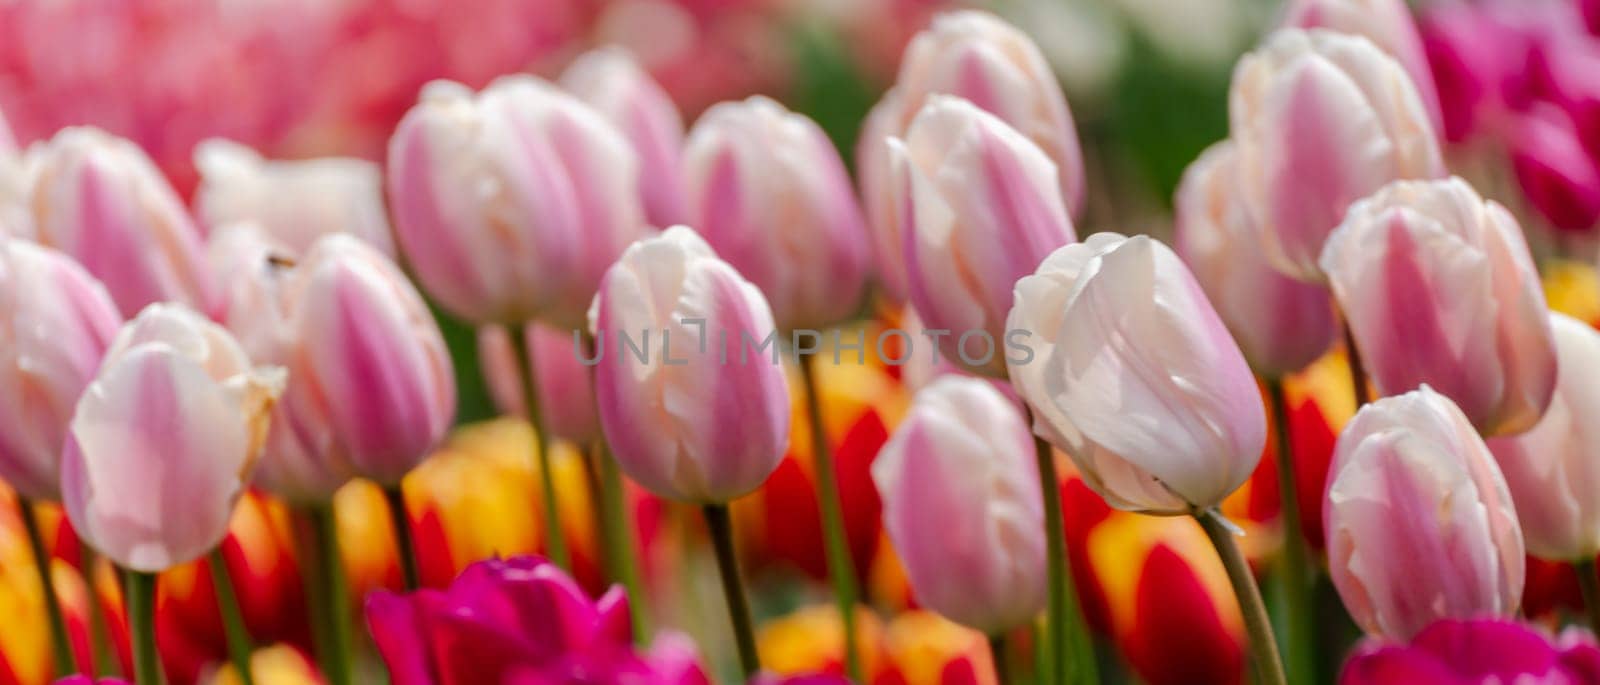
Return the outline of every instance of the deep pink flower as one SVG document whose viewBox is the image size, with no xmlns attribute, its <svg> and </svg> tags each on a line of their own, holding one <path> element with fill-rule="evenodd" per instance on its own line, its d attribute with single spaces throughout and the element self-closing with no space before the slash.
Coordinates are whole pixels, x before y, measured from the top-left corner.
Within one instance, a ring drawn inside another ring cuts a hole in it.
<svg viewBox="0 0 1600 685">
<path fill-rule="evenodd" d="M 119 678 L 105 678 L 95 679 L 81 674 L 77 674 L 53 681 L 53 685 L 133 685 L 128 681 Z"/>
<path fill-rule="evenodd" d="M 1339 680 L 1341 685 L 1380 685 L 1422 683 L 1438 685 L 1472 684 L 1488 682 L 1534 682 L 1552 684 L 1600 684 L 1600 648 L 1590 634 L 1573 628 L 1553 639 L 1527 624 L 1502 619 L 1448 620 L 1437 621 L 1416 635 L 1408 644 L 1374 640 L 1362 644 L 1345 664 Z"/>
</svg>

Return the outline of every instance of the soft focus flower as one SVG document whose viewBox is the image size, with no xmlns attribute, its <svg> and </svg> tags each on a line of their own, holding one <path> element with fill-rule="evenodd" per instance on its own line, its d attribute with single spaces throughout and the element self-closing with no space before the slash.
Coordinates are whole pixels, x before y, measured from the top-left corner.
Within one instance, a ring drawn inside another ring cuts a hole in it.
<svg viewBox="0 0 1600 685">
<path fill-rule="evenodd" d="M 756 636 L 758 651 L 763 668 L 779 675 L 799 677 L 808 674 L 827 674 L 841 677 L 845 672 L 844 628 L 839 609 L 833 604 L 806 605 L 786 615 L 763 621 Z M 856 610 L 856 648 L 862 660 L 863 673 L 870 679 L 884 666 L 880 645 L 884 628 L 879 616 L 869 608 L 858 606 Z"/>
<path fill-rule="evenodd" d="M 665 227 L 688 221 L 681 167 L 684 124 L 676 104 L 624 48 L 609 47 L 590 51 L 575 59 L 563 73 L 560 82 L 563 87 L 604 115 L 631 143 L 638 156 L 638 187 L 642 197 L 645 218 L 652 226 Z"/>
<path fill-rule="evenodd" d="M 54 500 L 59 498 L 60 456 L 67 428 L 80 395 L 98 370 L 103 355 L 122 319 L 106 290 L 76 262 L 52 249 L 0 236 L 0 426 L 0 478 L 23 495 L 35 499 Z"/>
<path fill-rule="evenodd" d="M 1416 25 L 1404 0 L 1293 0 L 1288 4 L 1282 26 L 1307 29 L 1320 28 L 1365 37 L 1392 56 L 1403 66 L 1413 82 L 1436 127 L 1442 122 L 1438 94 Z"/>
<path fill-rule="evenodd" d="M 1600 449 L 1600 390 L 1585 371 L 1600 365 L 1600 333 L 1589 325 L 1562 314 L 1550 314 L 1559 371 L 1552 401 L 1540 422 L 1521 435 L 1490 439 L 1488 443 L 1500 466 L 1512 494 L 1528 551 L 1542 558 L 1567 561 L 1594 557 L 1600 553 L 1600 499 L 1593 495 L 1600 491 L 1600 461 L 1594 457 Z"/>
<path fill-rule="evenodd" d="M 0 682 L 19 685 L 33 685 L 48 682 L 53 666 L 51 639 L 40 578 L 20 515 L 20 501 L 13 491 L 0 484 L 0 609 L 8 618 L 8 630 L 0 631 Z M 66 622 L 79 669 L 90 667 L 89 620 L 94 604 L 85 587 L 84 578 L 73 565 L 73 559 L 78 556 L 78 543 L 53 504 L 40 503 L 35 505 L 46 547 L 56 550 L 51 565 L 51 575 Z"/>
<path fill-rule="evenodd" d="M 1425 386 L 1402 395 L 1384 398 L 1363 407 L 1339 437 L 1324 506 L 1330 575 L 1350 615 L 1367 633 L 1406 640 L 1437 619 L 1512 615 L 1516 610 L 1524 582 L 1523 540 L 1506 483 L 1490 452 L 1462 412 L 1448 398 Z"/>
<path fill-rule="evenodd" d="M 1548 404 L 1556 379 L 1555 352 L 1538 276 L 1517 221 L 1499 203 L 1483 200 L 1466 182 L 1454 177 L 1450 180 L 1397 182 L 1352 206 L 1345 220 L 1330 237 L 1320 261 L 1379 395 L 1398 394 L 1425 383 L 1454 401 L 1485 435 L 1512 434 L 1531 428 Z"/>
<path fill-rule="evenodd" d="M 380 168 L 374 163 L 358 159 L 333 157 L 292 161 L 263 159 L 256 151 L 232 141 L 213 139 L 202 142 L 194 153 L 201 178 L 195 201 L 197 214 L 214 231 L 233 222 L 252 222 L 296 254 L 305 254 L 317 239 L 331 233 L 351 233 L 392 258 L 395 252 L 385 209 Z"/>
<path fill-rule="evenodd" d="M 465 570 L 445 591 L 423 590 L 402 597 L 382 590 L 369 596 L 366 605 L 367 625 L 396 685 L 429 685 L 433 683 L 503 682 L 516 683 L 571 682 L 573 678 L 597 682 L 644 682 L 671 685 L 707 682 L 689 646 L 669 634 L 657 638 L 655 650 L 640 653 L 632 648 L 628 601 L 622 587 L 616 586 L 594 601 L 561 569 L 537 556 L 478 562 Z"/>
<path fill-rule="evenodd" d="M 861 123 L 854 152 L 858 189 L 873 248 L 875 284 L 892 300 L 899 302 L 907 298 L 907 278 L 904 254 L 903 227 L 895 196 L 893 171 L 887 139 L 902 135 L 900 103 L 897 91 L 891 88 L 875 103 Z"/>
<path fill-rule="evenodd" d="M 1046 596 L 1043 509 L 1031 435 L 1016 405 L 982 379 L 945 376 L 919 392 L 909 414 L 884 447 L 871 472 L 884 503 L 885 528 L 903 560 L 919 604 L 990 635 L 1018 626 L 1043 611 Z"/>
<path fill-rule="evenodd" d="M 0 159 L 14 155 L 17 151 L 17 144 L 14 136 L 7 122 L 3 112 L 0 112 Z"/>
<path fill-rule="evenodd" d="M 600 428 L 593 394 L 591 369 L 579 360 L 594 356 L 577 345 L 574 340 L 575 331 L 559 330 L 536 322 L 525 325 L 527 350 L 513 349 L 513 339 L 502 326 L 482 326 L 478 332 L 479 360 L 496 406 L 503 416 L 525 416 L 524 385 L 519 376 L 527 363 L 532 365 L 541 417 L 553 436 L 582 445 L 600 437 Z"/>
<path fill-rule="evenodd" d="M 867 277 L 869 250 L 863 219 L 843 163 L 828 137 L 814 122 L 765 97 L 756 96 L 741 102 L 719 104 L 702 115 L 691 130 L 684 151 L 684 171 L 692 223 L 719 255 L 757 285 L 770 301 L 779 329 L 818 328 L 848 318 L 859 309 Z"/>
<path fill-rule="evenodd" d="M 877 682 L 906 685 L 995 685 L 993 658 L 986 637 L 977 631 L 950 621 L 934 613 L 925 611 L 911 611 L 899 614 L 889 621 L 883 632 L 883 672 Z"/>
<path fill-rule="evenodd" d="M 85 675 L 80 674 L 58 679 L 53 682 L 53 685 L 132 685 L 129 681 L 119 678 L 108 677 L 95 679 Z"/>
<path fill-rule="evenodd" d="M 1019 281 L 1006 328 L 1030 332 L 1024 340 L 1032 355 L 1008 361 L 1012 384 L 1033 410 L 1033 431 L 1069 453 L 1087 484 L 1118 509 L 1179 514 L 1216 505 L 1250 476 L 1261 456 L 1266 433 L 1265 414 L 1254 378 L 1238 348 L 1187 268 L 1169 248 L 1150 237 L 1102 233 L 1055 251 L 1034 274 Z"/>
<path fill-rule="evenodd" d="M 1330 232 L 1338 225 L 1348 205 L 1396 179 L 1439 177 L 1444 172 L 1438 142 L 1422 99 L 1402 66 L 1366 39 L 1319 29 L 1308 31 L 1288 29 L 1273 33 L 1260 48 L 1244 57 L 1235 68 L 1230 94 L 1231 138 L 1237 143 L 1237 182 L 1268 261 L 1290 276 L 1309 281 L 1322 280 L 1316 261 Z"/>
<path fill-rule="evenodd" d="M 1509 138 L 1512 168 L 1523 193 L 1533 208 L 1557 229 L 1569 231 L 1590 231 L 1600 219 L 1600 173 L 1594 161 L 1585 150 L 1567 112 L 1550 105 L 1542 105 L 1515 118 Z"/>
<path fill-rule="evenodd" d="M 226 330 L 178 304 L 151 305 L 121 329 L 107 352 L 102 368 L 77 405 L 63 455 L 62 488 L 65 506 L 74 527 L 87 542 L 123 568 L 150 573 L 203 556 L 222 540 L 236 500 L 248 482 L 267 435 L 269 413 L 285 382 L 282 369 L 255 367 Z"/>
<path fill-rule="evenodd" d="M 172 187 L 137 145 L 92 128 L 68 128 L 30 150 L 33 220 L 39 241 L 73 256 L 105 285 L 124 316 L 132 316 L 150 303 L 169 301 L 182 303 L 206 314 L 214 314 L 219 300 L 205 264 L 201 235 Z"/>
<path fill-rule="evenodd" d="M 1250 219 L 1241 203 L 1235 179 L 1236 145 L 1229 140 L 1211 146 L 1186 171 L 1175 196 L 1175 247 L 1199 281 L 1255 371 L 1272 377 L 1299 370 L 1323 354 L 1340 334 L 1329 294 L 1321 285 L 1300 282 L 1281 274 L 1267 263 L 1249 223 Z"/>
<path fill-rule="evenodd" d="M 647 231 L 637 184 L 637 157 L 625 137 L 592 108 L 546 82 L 527 76 L 502 77 L 477 94 L 453 82 L 433 82 L 401 123 L 390 143 L 388 189 L 399 245 L 424 288 L 451 312 L 478 323 L 522 323 L 537 317 L 570 328 L 578 325 L 602 274 L 624 248 Z"/>
<path fill-rule="evenodd" d="M 929 329 L 947 331 L 938 339 L 941 353 L 970 370 L 992 376 L 1002 375 L 1012 339 L 1006 321 L 1016 280 L 1032 272 L 1054 249 L 1077 240 L 1056 182 L 1056 167 L 1040 149 L 1001 120 L 966 101 L 954 97 L 933 96 L 911 125 L 905 139 L 888 142 L 894 173 L 894 198 L 906 233 L 903 245 L 911 302 Z"/>
<path fill-rule="evenodd" d="M 1600 683 L 1600 650 L 1592 636 L 1574 627 L 1553 638 L 1534 627 L 1506 619 L 1485 618 L 1472 620 L 1447 619 L 1434 622 L 1405 643 L 1372 639 L 1360 645 L 1344 664 L 1339 679 L 1340 685 L 1406 685 L 1425 682 L 1440 685 L 1465 685 L 1481 683 Z"/>
<path fill-rule="evenodd" d="M 724 502 L 753 490 L 770 475 L 783 456 L 789 431 L 790 403 L 784 371 L 775 361 L 778 354 L 771 311 L 759 290 L 718 257 L 694 230 L 679 226 L 629 247 L 606 275 L 589 315 L 596 340 L 595 390 L 602 426 L 619 465 L 628 475 L 654 493 L 675 499 L 705 502 Z M 659 343 L 655 348 L 644 338 L 652 331 Z"/>
</svg>

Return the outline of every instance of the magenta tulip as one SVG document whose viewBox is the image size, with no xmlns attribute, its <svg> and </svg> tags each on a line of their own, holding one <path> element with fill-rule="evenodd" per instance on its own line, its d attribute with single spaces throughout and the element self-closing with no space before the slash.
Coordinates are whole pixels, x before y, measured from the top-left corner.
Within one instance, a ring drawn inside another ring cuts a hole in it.
<svg viewBox="0 0 1600 685">
<path fill-rule="evenodd" d="M 1565 111 L 1550 105 L 1541 105 L 1528 112 L 1515 117 L 1510 137 L 1512 169 L 1525 197 L 1535 210 L 1555 228 L 1568 231 L 1591 231 L 1600 219 L 1600 170 L 1585 149 L 1569 116 Z"/>
<path fill-rule="evenodd" d="M 1583 684 L 1600 682 L 1600 649 L 1592 635 L 1572 627 L 1553 639 L 1537 627 L 1508 620 L 1487 618 L 1474 620 L 1443 620 L 1433 623 L 1407 642 L 1373 639 L 1361 644 L 1345 663 L 1339 677 L 1339 685 L 1411 685 L 1424 682 L 1433 685 L 1480 685 L 1486 683 L 1514 683 Z"/>
<path fill-rule="evenodd" d="M 668 94 L 652 79 L 625 49 L 613 47 L 594 50 L 578 57 L 561 76 L 561 85 L 604 115 L 631 143 L 639 158 L 638 183 L 646 219 L 652 226 L 667 227 L 689 220 L 681 167 L 684 127 L 681 114 Z"/>
</svg>

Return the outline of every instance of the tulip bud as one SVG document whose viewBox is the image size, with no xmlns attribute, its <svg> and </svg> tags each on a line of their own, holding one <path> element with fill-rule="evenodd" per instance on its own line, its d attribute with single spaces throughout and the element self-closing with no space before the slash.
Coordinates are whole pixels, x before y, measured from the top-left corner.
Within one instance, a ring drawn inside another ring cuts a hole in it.
<svg viewBox="0 0 1600 685">
<path fill-rule="evenodd" d="M 1033 411 L 1035 433 L 1068 452 L 1087 484 L 1118 509 L 1178 515 L 1213 506 L 1247 480 L 1261 457 L 1266 435 L 1266 419 L 1257 385 L 1239 349 L 1189 271 L 1170 249 L 1150 237 L 1101 233 L 1052 253 L 1034 274 L 1018 281 L 1007 329 L 1025 331 L 1029 357 L 1008 360 L 1011 382 Z"/>
<path fill-rule="evenodd" d="M 507 416 L 526 416 L 524 389 L 519 377 L 525 364 L 533 364 L 541 417 L 553 436 L 581 445 L 601 437 L 594 399 L 590 369 L 580 362 L 581 349 L 574 345 L 574 331 L 565 331 L 538 324 L 528 324 L 525 329 L 528 349 L 514 349 L 512 338 L 502 326 L 484 326 L 478 330 L 478 351 L 486 382 L 499 412 Z"/>
<path fill-rule="evenodd" d="M 827 136 L 814 122 L 760 95 L 741 102 L 717 104 L 700 117 L 692 129 L 683 155 L 693 224 L 722 258 L 757 284 L 770 301 L 780 329 L 819 328 L 850 317 L 859 309 L 867 275 L 868 237 L 843 163 Z"/>
<path fill-rule="evenodd" d="M 1291 29 L 1275 32 L 1260 49 L 1245 56 L 1235 69 L 1230 95 L 1231 138 L 1237 143 L 1237 183 L 1268 260 L 1286 274 L 1305 281 L 1322 281 L 1316 262 L 1329 233 L 1337 226 L 1348 205 L 1396 179 L 1440 177 L 1444 170 L 1435 133 L 1420 96 L 1403 67 L 1366 39 L 1319 29 L 1304 31 Z"/>
<path fill-rule="evenodd" d="M 1046 594 L 1043 507 L 1031 436 L 1017 407 L 984 380 L 946 375 L 918 394 L 911 411 L 883 448 L 871 472 L 883 501 L 885 527 L 904 563 L 918 603 L 953 620 L 992 635 L 1029 621 L 1044 608 Z"/>
<path fill-rule="evenodd" d="M 146 154 L 133 143 L 92 128 L 69 128 L 33 149 L 31 203 L 38 240 L 73 257 L 104 283 L 123 314 L 130 317 L 152 302 L 180 302 L 208 314 L 216 313 L 217 298 L 205 263 L 201 236 L 177 195 Z"/>
<path fill-rule="evenodd" d="M 1010 342 L 1004 325 L 1016 280 L 1030 273 L 1055 249 L 1077 239 L 1056 184 L 1056 168 L 1040 149 L 1002 121 L 963 100 L 943 96 L 931 98 L 903 141 L 890 140 L 890 152 L 895 169 L 895 198 L 907 234 L 904 245 L 911 301 L 928 327 L 949 332 L 938 340 L 946 356 L 972 371 L 992 376 L 1004 374 L 1004 349 Z"/>
<path fill-rule="evenodd" d="M 1600 452 L 1600 391 L 1588 374 L 1600 360 L 1600 332 L 1582 322 L 1562 314 L 1550 314 L 1559 370 L 1553 398 L 1542 419 L 1528 433 L 1488 440 L 1513 496 L 1529 553 L 1542 558 L 1566 561 L 1595 557 L 1600 551 L 1600 500 L 1592 495 L 1600 490 L 1600 464 L 1593 456 Z"/>
<path fill-rule="evenodd" d="M 213 229 L 235 222 L 253 222 L 297 254 L 304 254 L 320 236 L 338 232 L 351 233 L 392 257 L 394 248 L 383 202 L 381 172 L 376 163 L 354 158 L 326 158 L 297 161 L 266 160 L 250 148 L 227 140 L 211 139 L 198 144 L 194 161 L 202 176 L 195 200 L 200 218 Z"/>
<path fill-rule="evenodd" d="M 433 82 L 424 89 L 420 102 L 404 117 L 390 142 L 388 190 L 399 244 L 424 287 L 449 311 L 477 323 L 522 323 L 537 317 L 561 326 L 577 327 L 601 275 L 626 245 L 647 232 L 637 188 L 637 160 L 626 139 L 597 112 L 549 84 L 529 76 L 501 77 L 477 95 L 455 82 Z"/>
<path fill-rule="evenodd" d="M 891 89 L 871 109 L 864 120 L 856 143 L 855 156 L 859 190 L 874 250 L 877 283 L 893 301 L 903 302 L 907 296 L 907 282 L 902 225 L 894 193 L 893 171 L 887 139 L 903 134 L 899 121 L 901 105 L 896 91 Z"/>
<path fill-rule="evenodd" d="M 612 47 L 593 50 L 578 57 L 561 76 L 561 85 L 607 118 L 627 139 L 637 154 L 639 162 L 638 186 L 643 202 L 644 215 L 651 225 L 662 227 L 678 224 L 688 220 L 681 166 L 684 126 L 681 114 L 668 94 L 643 70 L 630 53 L 621 48 Z"/>
<path fill-rule="evenodd" d="M 1384 398 L 1363 407 L 1338 438 L 1324 509 L 1330 573 L 1335 586 L 1356 623 L 1369 633 L 1406 640 L 1436 619 L 1514 615 L 1524 582 L 1524 545 L 1506 483 L 1482 439 L 1455 403 L 1425 385 L 1406 394 Z"/>
<path fill-rule="evenodd" d="M 1498 618 L 1450 619 L 1433 623 L 1414 636 L 1407 645 L 1373 639 L 1359 644 L 1340 670 L 1339 685 L 1412 685 L 1416 683 L 1594 683 L 1600 670 L 1600 649 L 1591 633 L 1572 626 L 1552 639 L 1539 626 Z"/>
<path fill-rule="evenodd" d="M 1084 204 L 1084 174 L 1081 152 L 1071 112 L 1059 83 L 1039 49 L 1021 30 L 986 12 L 966 10 L 942 14 L 907 44 L 895 86 L 902 106 L 898 126 L 905 131 L 935 93 L 957 96 L 998 117 L 1040 148 L 1059 171 L 1057 182 L 1066 207 L 1075 215 Z"/>
<path fill-rule="evenodd" d="M 595 388 L 602 428 L 621 469 L 646 488 L 665 497 L 700 502 L 726 502 L 756 488 L 773 472 L 783 456 L 788 438 L 790 407 L 786 377 L 776 360 L 776 331 L 768 305 L 758 289 L 725 262 L 691 229 L 679 226 L 630 246 L 606 275 L 590 312 L 591 330 L 596 337 Z"/>
<path fill-rule="evenodd" d="M 122 319 L 105 289 L 78 264 L 59 252 L 24 241 L 0 239 L 0 426 L 0 478 L 27 498 L 59 500 L 60 456 L 69 420 L 81 393 L 92 379 Z"/>
<path fill-rule="evenodd" d="M 1442 123 L 1438 94 L 1416 25 L 1404 0 L 1292 0 L 1288 6 L 1281 26 L 1305 29 L 1322 28 L 1367 38 L 1397 60 L 1404 68 L 1415 86 L 1436 129 Z"/>
<path fill-rule="evenodd" d="M 181 305 L 155 303 L 119 330 L 96 377 L 78 402 L 64 449 L 61 486 L 67 515 L 82 538 L 118 565 L 133 571 L 157 572 L 202 556 L 223 540 L 234 504 L 248 482 L 267 435 L 271 408 L 284 386 L 283 369 L 253 366 L 241 347 L 226 330 Z"/>
<path fill-rule="evenodd" d="M 1590 231 L 1600 219 L 1600 171 L 1581 143 L 1567 113 L 1551 105 L 1540 105 L 1527 113 L 1518 115 L 1513 124 L 1510 138 L 1512 167 L 1519 185 L 1533 208 L 1556 228 L 1569 231 Z"/>
<path fill-rule="evenodd" d="M 1207 149 L 1186 171 L 1175 196 L 1176 230 L 1175 247 L 1203 287 L 1254 370 L 1264 375 L 1277 376 L 1301 369 L 1322 355 L 1340 334 L 1327 288 L 1294 280 L 1271 268 L 1256 241 L 1235 182 L 1236 147 L 1226 140 Z"/>
<path fill-rule="evenodd" d="M 1397 182 L 1352 206 L 1343 224 L 1329 237 L 1321 262 L 1373 383 L 1381 395 L 1397 394 L 1427 384 L 1454 401 L 1485 435 L 1513 434 L 1532 427 L 1547 406 L 1556 380 L 1555 353 L 1539 278 L 1516 220 L 1498 203 L 1483 200 L 1466 182 L 1452 180 Z"/>
</svg>

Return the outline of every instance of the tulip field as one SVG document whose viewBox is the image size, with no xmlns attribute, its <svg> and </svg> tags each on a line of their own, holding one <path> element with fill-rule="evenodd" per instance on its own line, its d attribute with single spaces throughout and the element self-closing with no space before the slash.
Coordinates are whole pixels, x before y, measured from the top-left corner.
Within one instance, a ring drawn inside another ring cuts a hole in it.
<svg viewBox="0 0 1600 685">
<path fill-rule="evenodd" d="M 1600 685 L 1600 0 L 0 0 L 0 685 Z"/>
</svg>

